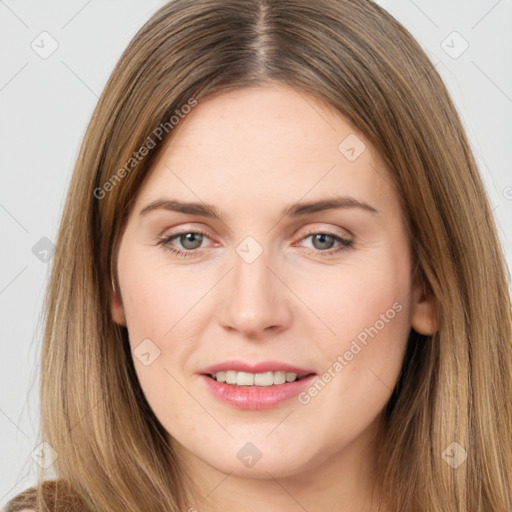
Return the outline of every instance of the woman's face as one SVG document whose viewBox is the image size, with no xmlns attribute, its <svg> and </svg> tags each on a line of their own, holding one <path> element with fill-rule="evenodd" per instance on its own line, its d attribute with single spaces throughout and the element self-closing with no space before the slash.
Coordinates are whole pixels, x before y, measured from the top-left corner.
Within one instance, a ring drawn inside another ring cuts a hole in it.
<svg viewBox="0 0 512 512">
<path fill-rule="evenodd" d="M 413 282 L 409 244 L 398 198 L 389 175 L 368 142 L 342 118 L 306 95 L 283 86 L 250 88 L 218 95 L 200 102 L 179 124 L 137 197 L 121 239 L 118 257 L 119 296 L 112 295 L 113 320 L 127 326 L 136 372 L 147 401 L 184 460 L 208 465 L 223 472 L 256 477 L 286 477 L 345 460 L 358 460 L 370 447 L 378 418 L 390 396 L 399 375 L 411 327 L 427 335 L 434 327 L 432 305 Z"/>
</svg>

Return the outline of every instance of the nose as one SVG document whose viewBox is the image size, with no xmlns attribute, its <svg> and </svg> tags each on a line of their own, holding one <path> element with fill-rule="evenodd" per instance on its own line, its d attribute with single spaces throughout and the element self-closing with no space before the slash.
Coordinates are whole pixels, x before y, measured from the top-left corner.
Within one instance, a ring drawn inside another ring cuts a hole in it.
<svg viewBox="0 0 512 512">
<path fill-rule="evenodd" d="M 234 257 L 234 267 L 225 280 L 223 295 L 224 299 L 219 310 L 219 321 L 226 330 L 237 332 L 245 337 L 255 339 L 263 339 L 276 334 L 288 328 L 292 320 L 291 302 L 293 295 L 287 287 L 285 276 L 280 276 L 276 265 L 271 262 L 265 250 L 255 261 L 249 263 L 236 253 Z"/>
</svg>

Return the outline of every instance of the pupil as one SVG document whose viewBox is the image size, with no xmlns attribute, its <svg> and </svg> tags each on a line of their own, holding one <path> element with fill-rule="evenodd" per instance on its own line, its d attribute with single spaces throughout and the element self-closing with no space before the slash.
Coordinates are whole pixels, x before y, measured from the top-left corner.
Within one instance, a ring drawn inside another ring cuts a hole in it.
<svg viewBox="0 0 512 512">
<path fill-rule="evenodd" d="M 185 238 L 183 239 L 182 237 L 182 244 L 184 248 L 189 249 L 193 249 L 197 248 L 201 245 L 201 241 L 200 239 L 201 235 L 197 233 L 188 233 L 184 235 L 181 236 Z M 199 244 L 197 244 L 197 240 L 194 241 L 194 237 L 199 237 Z"/>
<path fill-rule="evenodd" d="M 320 241 L 321 246 L 315 248 L 322 249 L 327 249 L 331 248 L 333 240 L 333 236 L 326 234 L 317 234 L 313 239 L 314 245 L 316 241 Z M 322 246 L 322 244 L 326 244 L 327 242 L 327 248 L 326 246 Z M 326 238 L 328 239 L 326 243 Z"/>
</svg>

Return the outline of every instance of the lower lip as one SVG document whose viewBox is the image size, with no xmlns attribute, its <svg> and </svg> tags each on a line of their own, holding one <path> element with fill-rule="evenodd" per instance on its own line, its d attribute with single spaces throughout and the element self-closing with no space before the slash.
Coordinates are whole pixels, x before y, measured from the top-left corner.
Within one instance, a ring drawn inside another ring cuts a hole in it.
<svg viewBox="0 0 512 512">
<path fill-rule="evenodd" d="M 311 375 L 298 381 L 289 382 L 279 385 L 274 385 L 266 387 L 254 386 L 237 386 L 219 382 L 208 376 L 202 375 L 206 385 L 213 395 L 222 401 L 230 405 L 240 409 L 258 410 L 274 408 L 286 401 L 296 396 L 308 386 L 316 375 Z"/>
</svg>

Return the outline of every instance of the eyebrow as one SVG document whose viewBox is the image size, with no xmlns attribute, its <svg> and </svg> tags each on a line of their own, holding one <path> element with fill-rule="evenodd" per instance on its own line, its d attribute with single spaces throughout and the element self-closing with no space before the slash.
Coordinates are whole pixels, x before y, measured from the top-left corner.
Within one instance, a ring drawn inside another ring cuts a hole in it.
<svg viewBox="0 0 512 512">
<path fill-rule="evenodd" d="M 354 208 L 359 208 L 364 210 L 373 214 L 379 214 L 378 210 L 364 202 L 348 196 L 338 196 L 321 200 L 293 204 L 283 209 L 281 213 L 281 217 L 299 217 L 309 215 L 318 212 L 328 210 Z M 173 199 L 159 199 L 152 202 L 146 206 L 140 211 L 139 215 L 145 215 L 153 211 L 160 210 L 173 211 L 181 213 L 215 219 L 219 220 L 223 220 L 224 215 L 214 206 L 206 203 L 188 202 L 183 202 Z"/>
</svg>

